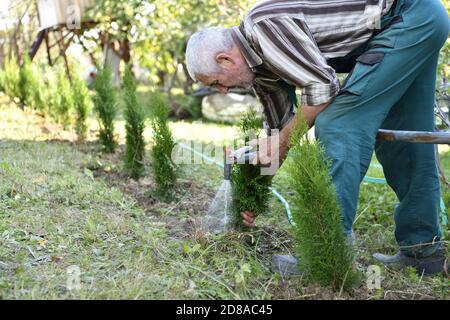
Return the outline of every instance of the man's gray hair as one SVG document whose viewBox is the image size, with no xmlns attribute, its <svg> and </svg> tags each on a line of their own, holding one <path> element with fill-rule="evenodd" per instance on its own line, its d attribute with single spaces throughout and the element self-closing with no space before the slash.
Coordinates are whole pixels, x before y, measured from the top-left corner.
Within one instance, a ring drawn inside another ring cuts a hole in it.
<svg viewBox="0 0 450 320">
<path fill-rule="evenodd" d="M 186 54 L 186 63 L 189 74 L 193 80 L 197 80 L 195 76 L 198 75 L 202 75 L 207 76 L 219 71 L 219 67 L 215 59 L 218 53 L 229 51 L 233 46 L 233 40 L 230 28 L 218 27 L 212 27 L 194 33 L 190 38 L 187 45 Z"/>
</svg>

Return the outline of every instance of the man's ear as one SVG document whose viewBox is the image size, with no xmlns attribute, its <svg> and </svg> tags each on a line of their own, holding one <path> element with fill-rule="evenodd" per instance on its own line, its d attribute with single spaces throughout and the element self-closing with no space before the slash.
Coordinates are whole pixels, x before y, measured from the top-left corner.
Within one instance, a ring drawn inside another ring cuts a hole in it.
<svg viewBox="0 0 450 320">
<path fill-rule="evenodd" d="M 217 54 L 216 58 L 216 62 L 223 68 L 227 68 L 234 64 L 235 63 L 233 59 L 230 54 L 221 52 L 223 53 L 221 53 Z"/>
</svg>

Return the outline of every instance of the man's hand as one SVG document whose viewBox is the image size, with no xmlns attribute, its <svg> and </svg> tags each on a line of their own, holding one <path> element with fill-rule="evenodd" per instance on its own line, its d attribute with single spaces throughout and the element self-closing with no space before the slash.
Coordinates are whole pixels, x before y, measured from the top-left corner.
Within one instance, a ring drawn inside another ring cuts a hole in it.
<svg viewBox="0 0 450 320">
<path fill-rule="evenodd" d="M 258 150 L 257 155 L 253 160 L 252 164 L 255 165 L 259 164 L 263 165 L 267 165 L 272 164 L 277 162 L 279 167 L 287 154 L 289 141 L 287 136 L 283 135 L 281 133 L 279 134 L 263 138 L 251 140 L 248 144 Z"/>
<path fill-rule="evenodd" d="M 243 222 L 246 226 L 251 228 L 255 227 L 254 221 L 256 217 L 256 216 L 253 212 L 247 211 L 243 211 L 245 212 L 241 212 L 241 216 L 243 217 Z"/>
</svg>

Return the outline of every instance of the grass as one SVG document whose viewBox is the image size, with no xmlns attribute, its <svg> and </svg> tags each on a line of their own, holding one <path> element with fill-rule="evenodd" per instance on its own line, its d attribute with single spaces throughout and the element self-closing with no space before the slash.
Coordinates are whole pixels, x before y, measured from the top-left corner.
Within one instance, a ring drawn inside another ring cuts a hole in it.
<svg viewBox="0 0 450 320">
<path fill-rule="evenodd" d="M 103 155 L 98 145 L 93 142 L 97 128 L 91 118 L 86 145 L 76 145 L 74 133 L 48 123 L 31 112 L 20 110 L 0 95 L 0 299 L 211 299 L 448 299 L 449 280 L 441 275 L 423 278 L 412 270 L 394 271 L 381 266 L 381 290 L 369 291 L 364 282 L 350 293 L 333 293 L 330 289 L 306 282 L 302 277 L 283 279 L 269 270 L 271 254 L 292 252 L 293 246 L 283 207 L 276 199 L 271 199 L 269 214 L 256 220 L 257 228 L 254 232 L 234 233 L 206 237 L 196 227 L 221 180 L 222 170 L 217 166 L 205 164 L 185 167 L 179 182 L 176 201 L 166 204 L 150 197 L 149 192 L 154 184 L 149 168 L 147 148 L 146 163 L 147 176 L 136 182 L 122 175 L 123 166 L 122 161 L 124 137 L 123 122 L 116 122 L 120 146 L 116 155 Z M 397 249 L 393 233 L 393 208 L 396 202 L 395 196 L 386 185 L 363 183 L 361 190 L 360 203 L 354 228 L 357 236 L 357 265 L 363 272 L 374 263 L 370 255 L 376 251 L 393 252 Z M 219 145 L 234 134 L 234 127 L 193 121 L 169 123 L 176 139 L 196 139 L 205 143 Z M 67 290 L 67 267 L 78 266 L 81 272 L 81 290 Z M 286 171 L 283 166 L 273 182 L 275 188 L 289 200 L 292 196 L 285 183 Z M 450 176 L 450 152 L 444 149 L 440 155 Z M 382 172 L 377 168 L 372 168 L 370 174 L 382 177 Z M 151 137 L 147 129 L 144 134 L 146 141 L 151 145 Z"/>
</svg>

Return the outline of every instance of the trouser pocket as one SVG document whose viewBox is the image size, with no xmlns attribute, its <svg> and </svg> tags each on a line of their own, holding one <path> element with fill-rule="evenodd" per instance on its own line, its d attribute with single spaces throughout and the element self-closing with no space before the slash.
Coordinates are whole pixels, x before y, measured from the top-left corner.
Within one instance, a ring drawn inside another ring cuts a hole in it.
<svg viewBox="0 0 450 320">
<path fill-rule="evenodd" d="M 384 58 L 386 53 L 382 51 L 376 50 L 378 51 L 367 51 L 361 55 L 356 59 L 356 64 L 353 70 L 349 74 L 346 79 L 338 95 L 346 93 L 357 95 L 361 95 L 366 89 L 375 73 L 377 68 Z"/>
</svg>

